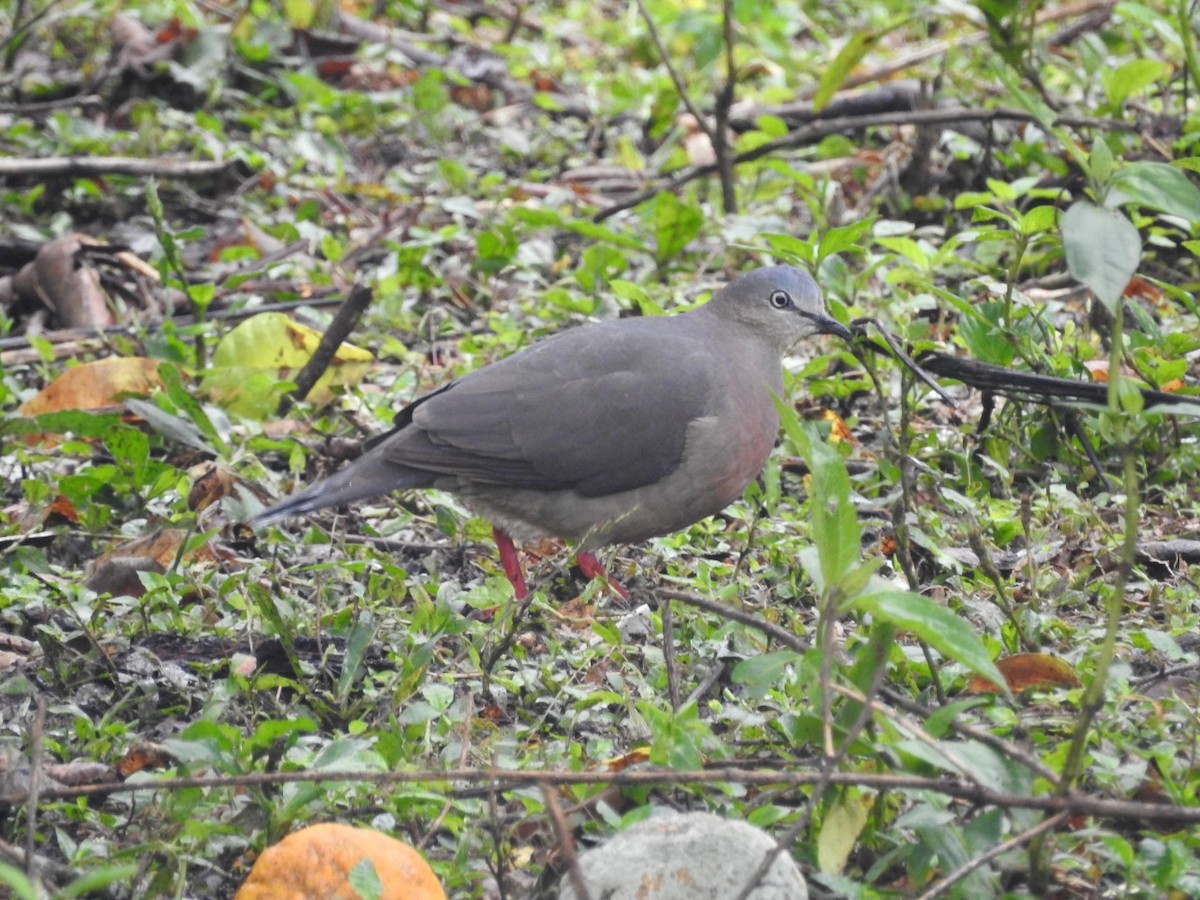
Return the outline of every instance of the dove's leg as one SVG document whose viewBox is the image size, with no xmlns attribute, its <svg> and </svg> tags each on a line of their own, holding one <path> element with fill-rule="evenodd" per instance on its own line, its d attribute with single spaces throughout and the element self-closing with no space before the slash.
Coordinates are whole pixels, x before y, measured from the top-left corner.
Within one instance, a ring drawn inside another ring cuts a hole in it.
<svg viewBox="0 0 1200 900">
<path fill-rule="evenodd" d="M 582 551 L 576 554 L 576 561 L 583 574 L 590 579 L 603 578 L 611 588 L 624 599 L 630 599 L 630 592 L 613 577 L 608 574 L 592 552 Z"/>
</svg>

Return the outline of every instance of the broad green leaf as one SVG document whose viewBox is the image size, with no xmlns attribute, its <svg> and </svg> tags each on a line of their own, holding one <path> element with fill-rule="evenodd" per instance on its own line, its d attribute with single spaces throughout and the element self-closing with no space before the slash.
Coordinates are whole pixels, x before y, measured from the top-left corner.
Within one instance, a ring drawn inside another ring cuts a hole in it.
<svg viewBox="0 0 1200 900">
<path fill-rule="evenodd" d="M 645 719 L 652 733 L 650 756 L 652 762 L 678 770 L 691 771 L 702 767 L 705 756 L 705 749 L 719 750 L 721 746 L 707 724 L 701 720 L 695 703 L 688 703 L 677 711 L 663 709 L 648 701 L 638 702 L 638 709 Z"/>
<path fill-rule="evenodd" d="M 703 224 L 703 214 L 699 207 L 682 201 L 669 192 L 662 192 L 655 200 L 653 207 L 653 224 L 656 241 L 655 257 L 661 263 L 675 256 L 698 235 Z"/>
<path fill-rule="evenodd" d="M 768 233 L 763 236 L 773 253 L 789 258 L 811 267 L 815 262 L 816 254 L 813 242 L 788 234 Z"/>
<path fill-rule="evenodd" d="M 124 402 L 129 411 L 143 419 L 156 433 L 175 443 L 191 447 L 216 456 L 225 455 L 225 444 L 220 445 L 220 452 L 211 445 L 192 422 L 165 411 L 152 401 L 129 398 Z"/>
<path fill-rule="evenodd" d="M 39 891 L 22 871 L 16 867 L 5 862 L 0 862 L 0 886 L 5 887 L 12 892 L 11 896 L 17 900 L 38 900 L 41 896 Z"/>
<path fill-rule="evenodd" d="M 823 581 L 826 587 L 841 583 L 861 554 L 860 538 L 861 533 L 856 510 L 850 498 L 849 478 L 843 461 L 836 451 L 823 441 L 812 441 L 807 458 L 810 468 L 812 532 L 819 556 Z"/>
<path fill-rule="evenodd" d="M 1200 190 L 1181 168 L 1164 163 L 1150 162 L 1135 162 L 1121 168 L 1112 178 L 1109 191 L 1105 199 L 1105 205 L 1111 207 L 1130 202 L 1158 211 L 1183 218 L 1193 223 L 1200 223 Z"/>
<path fill-rule="evenodd" d="M 817 260 L 819 266 L 821 261 L 828 257 L 854 247 L 863 235 L 869 232 L 874 224 L 876 218 L 873 214 L 844 226 L 833 228 L 819 234 Z"/>
<path fill-rule="evenodd" d="M 1048 204 L 1034 207 L 1021 215 L 1019 223 L 1021 235 L 1027 237 L 1052 230 L 1056 225 L 1058 214 L 1057 209 L 1053 206 Z"/>
<path fill-rule="evenodd" d="M 119 467 L 129 475 L 134 487 L 139 488 L 143 485 L 149 456 L 149 441 L 145 433 L 135 428 L 123 426 L 109 432 L 103 441 Z"/>
<path fill-rule="evenodd" d="M 67 898 L 95 896 L 103 891 L 106 896 L 105 888 L 122 883 L 128 883 L 139 871 L 138 866 L 131 864 L 119 865 L 105 865 L 84 874 L 69 883 L 57 893 L 56 897 Z"/>
<path fill-rule="evenodd" d="M 199 431 L 224 453 L 225 445 L 217 430 L 199 402 L 191 391 L 184 383 L 179 368 L 169 363 L 161 363 L 157 371 L 168 398 L 180 412 L 184 412 Z"/>
<path fill-rule="evenodd" d="M 733 669 L 732 678 L 734 683 L 743 685 L 758 696 L 762 696 L 770 689 L 778 686 L 788 668 L 796 665 L 798 661 L 797 653 L 789 650 L 752 655 L 740 661 Z"/>
<path fill-rule="evenodd" d="M 1113 69 L 1101 69 L 1101 78 L 1107 98 L 1114 110 L 1118 110 L 1127 98 L 1141 92 L 1150 86 L 1169 77 L 1172 72 L 1172 66 L 1164 61 L 1150 58 L 1133 59 Z"/>
<path fill-rule="evenodd" d="M 998 685 L 1005 685 L 1004 680 L 974 627 L 962 618 L 928 598 L 911 592 L 899 590 L 882 590 L 875 593 L 848 598 L 847 606 L 861 613 L 868 613 L 891 623 L 898 629 L 910 632 L 945 656 L 956 661 Z"/>
<path fill-rule="evenodd" d="M 817 841 L 817 860 L 820 871 L 824 873 L 837 873 L 842 871 L 868 819 L 868 815 L 874 800 L 872 795 L 863 793 L 856 788 L 851 787 L 844 789 L 823 818 Z"/>
<path fill-rule="evenodd" d="M 1141 252 L 1141 240 L 1137 230 L 1127 218 L 1118 211 L 1099 207 L 1087 201 L 1077 201 L 1062 216 L 1063 246 L 1069 270 L 1074 277 L 1088 287 L 1111 312 L 1116 310 L 1125 289 L 1137 269 Z"/>
<path fill-rule="evenodd" d="M 359 617 L 352 628 L 346 642 L 345 654 L 337 687 L 337 694 L 340 699 L 346 699 L 355 685 L 362 677 L 365 667 L 365 657 L 375 637 L 379 630 L 379 626 L 374 616 L 365 611 Z"/>
<path fill-rule="evenodd" d="M 255 418 L 271 414 L 283 389 L 281 381 L 297 373 L 310 358 L 321 340 L 321 334 L 281 313 L 267 312 L 253 316 L 232 329 L 219 343 L 213 355 L 213 368 L 204 375 L 203 387 L 213 399 L 242 416 Z M 344 342 L 337 350 L 328 368 L 310 391 L 307 399 L 315 403 L 329 403 L 333 398 L 332 387 L 358 384 L 375 359 L 370 352 Z"/>
</svg>

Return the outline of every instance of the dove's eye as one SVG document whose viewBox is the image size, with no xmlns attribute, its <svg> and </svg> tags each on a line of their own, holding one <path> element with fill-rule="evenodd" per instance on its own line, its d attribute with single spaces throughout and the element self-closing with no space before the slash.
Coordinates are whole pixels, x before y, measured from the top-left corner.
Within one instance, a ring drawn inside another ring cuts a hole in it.
<svg viewBox="0 0 1200 900">
<path fill-rule="evenodd" d="M 776 309 L 784 309 L 792 305 L 792 300 L 790 296 L 787 292 L 780 290 L 775 290 L 770 296 L 769 301 L 772 307 Z"/>
</svg>

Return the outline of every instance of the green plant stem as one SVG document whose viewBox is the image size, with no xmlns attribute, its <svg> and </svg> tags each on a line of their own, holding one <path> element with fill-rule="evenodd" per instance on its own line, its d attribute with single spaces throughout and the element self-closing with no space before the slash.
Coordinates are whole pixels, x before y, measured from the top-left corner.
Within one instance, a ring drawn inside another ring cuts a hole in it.
<svg viewBox="0 0 1200 900">
<path fill-rule="evenodd" d="M 1180 42 L 1182 46 L 1187 74 L 1192 86 L 1192 97 L 1200 84 L 1200 58 L 1197 53 L 1195 34 L 1191 26 L 1191 14 L 1189 8 L 1192 4 L 1192 0 L 1177 0 L 1177 12 Z"/>
<path fill-rule="evenodd" d="M 1096 660 L 1092 676 L 1085 688 L 1060 782 L 1054 794 L 1064 797 L 1077 783 L 1084 773 L 1087 746 L 1092 724 L 1103 705 L 1109 672 L 1115 655 L 1116 640 L 1121 626 L 1124 593 L 1134 565 L 1138 534 L 1139 488 L 1136 460 L 1132 444 L 1126 442 L 1122 447 L 1123 477 L 1125 496 L 1123 540 L 1119 564 L 1114 582 L 1104 598 L 1105 616 L 1105 632 Z M 1122 415 L 1119 400 L 1120 361 L 1123 355 L 1123 306 L 1119 304 L 1115 312 L 1110 357 L 1108 404 L 1108 415 Z M 1030 875 L 1035 894 L 1044 895 L 1049 884 L 1050 855 L 1047 844 L 1048 836 L 1043 834 L 1030 844 Z"/>
</svg>

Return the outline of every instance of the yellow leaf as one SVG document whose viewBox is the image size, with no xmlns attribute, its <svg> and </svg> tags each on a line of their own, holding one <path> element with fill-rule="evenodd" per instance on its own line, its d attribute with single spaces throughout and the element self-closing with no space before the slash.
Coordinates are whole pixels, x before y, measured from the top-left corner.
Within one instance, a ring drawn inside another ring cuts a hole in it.
<svg viewBox="0 0 1200 900">
<path fill-rule="evenodd" d="M 242 322 L 223 338 L 214 352 L 212 369 L 204 375 L 203 386 L 211 398 L 238 415 L 250 418 L 264 418 L 272 413 L 287 385 L 279 383 L 293 379 L 316 349 L 321 339 L 321 334 L 281 313 L 262 313 Z M 328 368 L 307 396 L 308 401 L 321 405 L 330 402 L 334 396 L 332 389 L 359 383 L 375 360 L 371 353 L 348 343 L 342 343 L 336 352 Z"/>
</svg>

